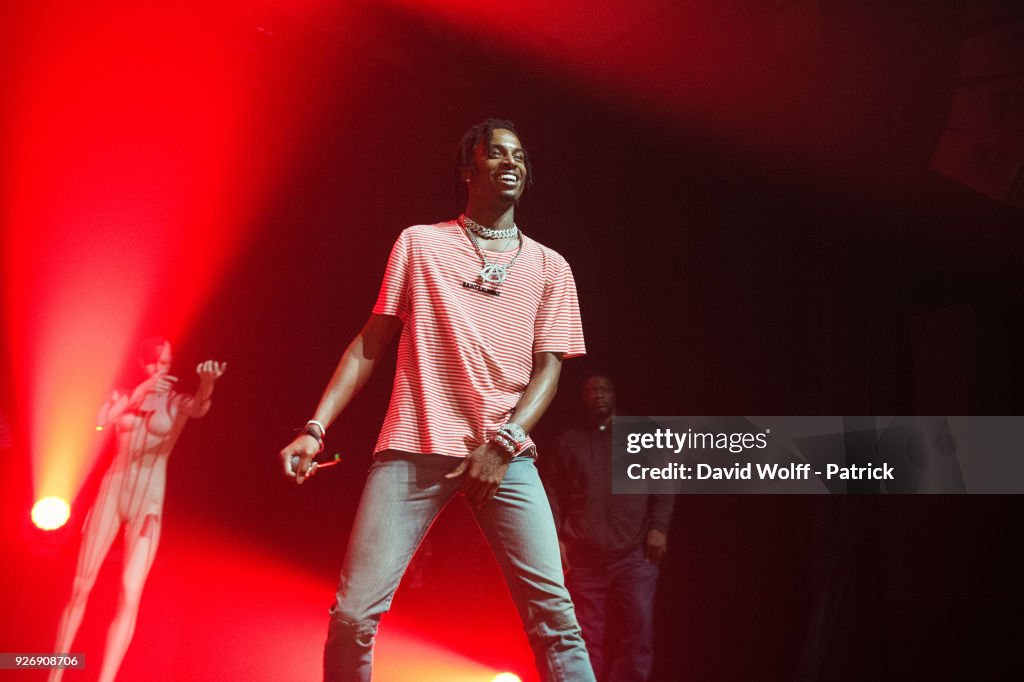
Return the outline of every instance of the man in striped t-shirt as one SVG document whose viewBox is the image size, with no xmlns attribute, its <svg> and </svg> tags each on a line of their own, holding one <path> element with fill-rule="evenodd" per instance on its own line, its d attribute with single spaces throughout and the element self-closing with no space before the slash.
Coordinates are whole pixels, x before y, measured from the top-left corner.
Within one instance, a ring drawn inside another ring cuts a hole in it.
<svg viewBox="0 0 1024 682">
<path fill-rule="evenodd" d="M 300 435 L 280 453 L 285 474 L 300 483 L 316 471 L 312 458 L 322 449 L 325 431 L 364 383 L 396 332 L 401 331 L 392 397 L 357 513 L 331 615 L 324 657 L 324 680 L 370 680 L 373 638 L 410 559 L 435 517 L 460 491 L 467 497 L 503 571 L 544 679 L 588 682 L 594 678 L 570 598 L 564 586 L 557 539 L 548 502 L 534 466 L 536 450 L 528 435 L 554 396 L 563 359 L 585 353 L 574 279 L 567 263 L 559 254 L 522 234 L 514 222 L 514 209 L 530 178 L 529 161 L 511 122 L 489 119 L 469 129 L 460 141 L 458 174 L 467 192 L 466 212 L 455 221 L 406 228 L 393 247 L 376 304 L 367 323 L 346 350 L 313 416 Z"/>
</svg>

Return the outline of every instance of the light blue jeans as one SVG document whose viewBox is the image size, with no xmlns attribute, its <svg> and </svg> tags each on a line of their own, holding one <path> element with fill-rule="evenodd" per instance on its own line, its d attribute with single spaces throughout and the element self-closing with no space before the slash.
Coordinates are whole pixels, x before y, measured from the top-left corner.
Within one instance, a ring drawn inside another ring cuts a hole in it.
<svg viewBox="0 0 1024 682">
<path fill-rule="evenodd" d="M 389 452 L 379 454 L 369 472 L 346 553 L 335 603 L 332 607 L 324 656 L 324 679 L 328 682 L 368 682 L 371 677 L 373 644 L 379 621 L 388 609 L 405 569 L 434 519 L 459 490 L 460 480 L 443 478 L 459 464 L 457 459 L 438 455 Z M 594 682 L 593 672 L 569 594 L 564 585 L 556 533 L 548 501 L 531 457 L 517 457 L 512 461 L 496 496 L 474 514 L 498 561 L 524 625 L 541 677 L 547 681 Z"/>
</svg>

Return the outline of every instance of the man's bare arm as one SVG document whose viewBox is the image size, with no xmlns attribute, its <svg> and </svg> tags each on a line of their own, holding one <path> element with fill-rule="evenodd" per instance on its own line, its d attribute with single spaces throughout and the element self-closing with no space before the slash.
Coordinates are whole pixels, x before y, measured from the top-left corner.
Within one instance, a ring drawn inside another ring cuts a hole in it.
<svg viewBox="0 0 1024 682">
<path fill-rule="evenodd" d="M 335 420 L 370 377 L 377 362 L 387 349 L 396 332 L 401 328 L 401 321 L 395 316 L 373 314 L 346 349 L 316 408 L 313 419 L 327 427 Z M 300 434 L 280 453 L 284 473 L 301 483 L 308 474 L 312 459 L 318 453 L 319 445 L 315 438 L 306 434 Z M 291 458 L 297 455 L 300 459 L 297 471 L 291 466 Z"/>
<path fill-rule="evenodd" d="M 531 377 L 523 396 L 510 417 L 509 421 L 519 425 L 528 433 L 533 430 L 554 398 L 556 393 L 562 365 L 563 354 L 548 352 L 534 353 L 534 360 Z"/>
</svg>

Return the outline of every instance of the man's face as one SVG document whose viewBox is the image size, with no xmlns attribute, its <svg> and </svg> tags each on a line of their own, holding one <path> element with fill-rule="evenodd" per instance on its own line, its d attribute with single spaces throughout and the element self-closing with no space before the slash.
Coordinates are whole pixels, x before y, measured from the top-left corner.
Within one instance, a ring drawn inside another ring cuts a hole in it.
<svg viewBox="0 0 1024 682">
<path fill-rule="evenodd" d="M 474 151 L 474 161 L 475 174 L 470 168 L 464 171 L 470 197 L 478 201 L 491 202 L 496 198 L 505 203 L 516 203 L 521 196 L 525 187 L 527 171 L 525 163 L 525 153 L 517 136 L 507 129 L 495 129 L 489 142 L 481 142 Z"/>
<path fill-rule="evenodd" d="M 583 384 L 582 395 L 584 407 L 592 417 L 602 419 L 612 414 L 616 406 L 616 393 L 612 383 L 607 377 L 595 376 L 587 379 Z"/>
</svg>

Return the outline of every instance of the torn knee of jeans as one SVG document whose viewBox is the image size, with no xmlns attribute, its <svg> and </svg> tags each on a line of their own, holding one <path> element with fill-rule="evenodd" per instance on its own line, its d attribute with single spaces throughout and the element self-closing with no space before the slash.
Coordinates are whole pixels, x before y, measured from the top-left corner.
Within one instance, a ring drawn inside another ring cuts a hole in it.
<svg viewBox="0 0 1024 682">
<path fill-rule="evenodd" d="M 527 630 L 527 634 L 532 637 L 556 637 L 567 634 L 579 634 L 580 628 L 574 614 L 571 610 L 569 613 L 560 613 L 554 614 L 543 620 L 533 623 Z"/>
<path fill-rule="evenodd" d="M 378 625 L 376 621 L 350 621 L 338 616 L 332 610 L 329 636 L 340 637 L 347 640 L 354 641 L 361 646 L 367 647 L 372 646 Z"/>
</svg>

